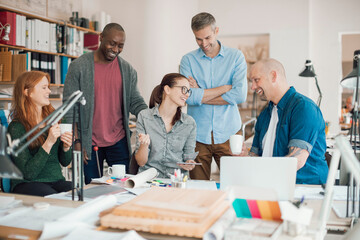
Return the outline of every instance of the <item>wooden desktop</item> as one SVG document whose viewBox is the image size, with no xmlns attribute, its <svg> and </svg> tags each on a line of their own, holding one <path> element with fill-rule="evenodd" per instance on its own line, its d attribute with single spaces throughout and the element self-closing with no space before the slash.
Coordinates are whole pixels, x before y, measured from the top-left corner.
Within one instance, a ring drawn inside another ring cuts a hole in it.
<svg viewBox="0 0 360 240">
<path fill-rule="evenodd" d="M 31 206 L 37 202 L 46 202 L 52 205 L 59 206 L 75 208 L 80 206 L 85 202 L 65 200 L 47 198 L 15 194 L 4 193 L 0 193 L 0 196 L 12 196 L 18 200 L 22 200 L 24 206 Z M 0 226 L 0 238 L 11 239 L 18 237 L 24 236 L 29 237 L 26 239 L 37 239 L 41 236 L 41 231 L 38 231 L 23 229 L 19 226 L 19 228 Z M 349 229 L 351 219 L 344 219 L 337 217 L 333 209 L 330 214 L 329 219 L 327 222 L 327 226 L 334 230 L 337 229 L 340 231 L 345 231 Z M 314 209 L 314 212 L 310 226 L 316 226 L 317 220 L 317 215 L 319 217 L 322 200 L 307 200 L 304 204 L 308 207 Z M 162 235 L 139 232 L 140 235 L 147 239 L 172 239 L 176 240 L 181 239 L 185 239 L 189 240 L 198 238 L 190 238 L 175 236 Z M 104 229 L 107 231 L 118 231 L 111 229 Z M 286 236 L 285 239 L 289 239 Z"/>
</svg>

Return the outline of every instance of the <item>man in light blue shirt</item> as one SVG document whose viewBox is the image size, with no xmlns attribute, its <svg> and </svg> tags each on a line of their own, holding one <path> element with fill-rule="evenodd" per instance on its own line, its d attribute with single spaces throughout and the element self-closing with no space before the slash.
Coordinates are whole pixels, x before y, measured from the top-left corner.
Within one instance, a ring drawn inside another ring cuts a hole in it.
<svg viewBox="0 0 360 240">
<path fill-rule="evenodd" d="M 191 26 L 197 42 L 200 48 L 187 54 L 182 58 L 180 66 L 180 73 L 189 78 L 192 94 L 187 100 L 188 106 L 188 114 L 192 116 L 195 120 L 197 125 L 197 136 L 196 151 L 200 151 L 196 161 L 203 164 L 196 167 L 191 173 L 191 178 L 209 180 L 210 178 L 212 156 L 220 168 L 220 157 L 226 155 L 231 155 L 228 140 L 230 136 L 237 133 L 241 127 L 241 119 L 237 104 L 245 102 L 247 94 L 247 66 L 244 56 L 240 50 L 229 48 L 222 45 L 217 39 L 219 29 L 216 25 L 215 17 L 208 13 L 199 13 L 192 18 Z"/>
</svg>

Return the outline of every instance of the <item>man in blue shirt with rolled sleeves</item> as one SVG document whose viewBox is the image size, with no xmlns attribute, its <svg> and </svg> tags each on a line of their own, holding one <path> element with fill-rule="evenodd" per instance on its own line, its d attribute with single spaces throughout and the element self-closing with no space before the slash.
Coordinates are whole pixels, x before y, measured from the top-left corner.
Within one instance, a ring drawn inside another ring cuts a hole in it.
<svg viewBox="0 0 360 240">
<path fill-rule="evenodd" d="M 189 53 L 182 57 L 180 68 L 180 73 L 189 78 L 192 94 L 187 100 L 188 108 L 188 114 L 192 116 L 195 120 L 197 125 L 197 136 L 196 151 L 200 151 L 196 161 L 203 164 L 196 167 L 190 174 L 191 178 L 209 180 L 210 178 L 212 156 L 220 168 L 220 157 L 226 155 L 231 155 L 228 140 L 230 136 L 237 133 L 241 128 L 241 119 L 237 104 L 245 102 L 247 94 L 247 66 L 244 56 L 241 51 L 223 46 L 217 39 L 219 29 L 216 25 L 215 19 L 210 13 L 199 13 L 192 18 L 191 26 L 197 42 L 200 48 Z"/>
<path fill-rule="evenodd" d="M 268 59 L 257 62 L 253 65 L 250 72 L 250 79 L 252 83 L 251 89 L 255 91 L 264 100 L 269 101 L 268 107 L 264 109 L 259 116 L 255 128 L 255 134 L 252 146 L 249 155 L 256 156 L 283 156 L 296 157 L 298 161 L 296 183 L 299 184 L 321 184 L 326 183 L 328 172 L 328 167 L 325 158 L 326 147 L 325 134 L 325 123 L 321 111 L 317 105 L 310 99 L 297 92 L 294 88 L 289 86 L 287 82 L 284 69 L 281 63 L 274 59 Z"/>
</svg>

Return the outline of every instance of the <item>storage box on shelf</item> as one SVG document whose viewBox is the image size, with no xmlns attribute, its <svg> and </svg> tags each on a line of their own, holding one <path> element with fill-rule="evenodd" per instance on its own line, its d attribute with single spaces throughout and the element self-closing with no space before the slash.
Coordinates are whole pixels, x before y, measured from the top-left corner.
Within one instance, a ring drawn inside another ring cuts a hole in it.
<svg viewBox="0 0 360 240">
<path fill-rule="evenodd" d="M 8 7 L 0 6 L 0 29 L 4 26 L 3 31 L 0 30 L 0 68 L 1 75 L 0 80 L 0 107 L 6 108 L 11 101 L 11 96 L 7 96 L 1 95 L 2 90 L 8 88 L 12 88 L 17 77 L 24 71 L 37 70 L 48 72 L 51 78 L 51 90 L 59 97 L 54 97 L 50 100 L 58 102 L 62 100 L 62 89 L 66 74 L 71 60 L 76 58 L 84 53 L 84 33 L 95 35 L 92 39 L 94 43 L 100 32 L 66 23 L 65 21 L 61 21 L 37 15 L 31 13 Z"/>
</svg>

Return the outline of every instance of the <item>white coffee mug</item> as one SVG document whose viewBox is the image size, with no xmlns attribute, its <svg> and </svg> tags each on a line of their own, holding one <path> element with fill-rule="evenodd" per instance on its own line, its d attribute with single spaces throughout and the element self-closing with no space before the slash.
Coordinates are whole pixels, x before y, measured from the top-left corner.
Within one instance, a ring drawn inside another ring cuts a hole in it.
<svg viewBox="0 0 360 240">
<path fill-rule="evenodd" d="M 120 178 L 120 179 L 125 177 L 126 172 L 125 167 L 125 165 L 121 164 L 115 164 L 110 167 L 108 167 L 108 175 L 109 175 L 116 178 Z"/>
<path fill-rule="evenodd" d="M 242 148 L 244 139 L 242 135 L 231 135 L 230 138 L 230 144 L 231 152 L 236 155 L 240 154 L 242 152 Z"/>
<path fill-rule="evenodd" d="M 60 133 L 61 135 L 66 132 L 72 132 L 72 124 L 61 123 L 60 125 L 59 123 L 60 129 Z"/>
</svg>

